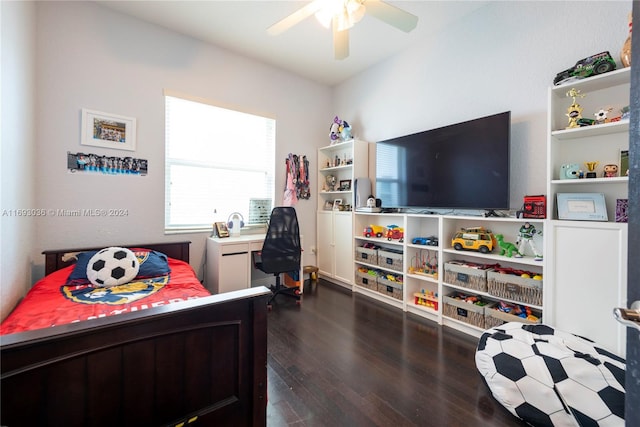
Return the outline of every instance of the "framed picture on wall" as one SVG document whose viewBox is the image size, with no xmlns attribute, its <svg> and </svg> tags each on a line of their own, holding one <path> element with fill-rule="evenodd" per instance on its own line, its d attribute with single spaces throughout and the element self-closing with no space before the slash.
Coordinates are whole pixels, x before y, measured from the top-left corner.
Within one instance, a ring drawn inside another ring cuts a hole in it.
<svg viewBox="0 0 640 427">
<path fill-rule="evenodd" d="M 81 123 L 82 127 L 81 140 L 81 145 L 95 146 L 105 148 L 124 150 L 135 151 L 136 147 L 136 119 L 128 117 L 86 109 L 82 109 L 82 118 Z"/>
</svg>

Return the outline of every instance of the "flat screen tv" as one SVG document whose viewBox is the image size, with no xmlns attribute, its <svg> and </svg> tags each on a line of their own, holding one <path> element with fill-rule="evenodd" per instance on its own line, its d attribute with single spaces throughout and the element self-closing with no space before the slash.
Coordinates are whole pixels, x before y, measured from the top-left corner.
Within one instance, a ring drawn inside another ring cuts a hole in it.
<svg viewBox="0 0 640 427">
<path fill-rule="evenodd" d="M 509 209 L 510 131 L 510 111 L 378 142 L 376 146 L 376 197 L 381 199 L 383 208 L 450 209 L 491 210 Z"/>
</svg>

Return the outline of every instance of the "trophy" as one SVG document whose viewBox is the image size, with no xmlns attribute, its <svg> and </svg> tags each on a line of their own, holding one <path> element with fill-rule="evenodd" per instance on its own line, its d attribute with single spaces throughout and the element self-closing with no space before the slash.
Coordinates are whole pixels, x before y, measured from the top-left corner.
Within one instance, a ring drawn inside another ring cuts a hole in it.
<svg viewBox="0 0 640 427">
<path fill-rule="evenodd" d="M 576 101 L 576 97 L 584 97 L 587 95 L 580 94 L 580 90 L 575 90 L 577 89 L 573 88 L 567 92 L 565 96 L 572 97 L 572 104 L 568 107 L 566 116 L 568 117 L 568 124 L 567 129 L 580 127 L 577 121 L 582 118 L 582 114 L 583 109 Z"/>
<path fill-rule="evenodd" d="M 597 161 L 593 161 L 589 162 L 584 163 L 589 171 L 586 174 L 586 178 L 596 178 L 597 174 L 596 175 L 595 169 L 599 162 Z"/>
</svg>

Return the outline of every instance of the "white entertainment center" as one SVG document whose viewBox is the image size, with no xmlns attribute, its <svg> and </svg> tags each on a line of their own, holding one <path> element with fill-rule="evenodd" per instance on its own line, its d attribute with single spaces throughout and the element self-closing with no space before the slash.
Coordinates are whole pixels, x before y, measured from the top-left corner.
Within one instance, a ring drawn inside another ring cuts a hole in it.
<svg viewBox="0 0 640 427">
<path fill-rule="evenodd" d="M 339 181 L 368 176 L 367 142 L 355 141 L 320 148 L 318 158 L 318 264 L 321 276 L 346 288 L 402 310 L 477 336 L 487 327 L 509 320 L 509 316 L 493 317 L 492 307 L 502 301 L 508 304 L 525 305 L 540 321 L 594 340 L 612 352 L 625 356 L 625 329 L 613 319 L 613 307 L 626 307 L 627 255 L 627 223 L 616 221 L 616 200 L 628 198 L 628 180 L 627 176 L 603 177 L 602 167 L 606 164 L 620 164 L 620 152 L 628 149 L 629 119 L 567 130 L 567 108 L 572 102 L 566 94 L 573 87 L 587 96 L 579 101 L 586 113 L 612 107 L 611 117 L 616 117 L 615 110 L 629 105 L 630 69 L 626 68 L 549 89 L 549 103 L 547 155 L 547 219 L 412 213 L 372 213 L 333 209 L 333 200 L 340 198 L 343 204 L 355 205 L 352 190 L 326 189 L 326 176 L 332 174 Z M 500 247 L 489 253 L 452 248 L 452 238 L 459 229 L 482 227 L 504 236 L 505 241 L 515 243 L 520 228 L 527 221 L 537 229 L 534 241 L 545 257 L 538 261 L 530 250 L 521 258 L 499 255 Z M 556 197 L 557 193 L 603 193 L 607 207 L 608 221 L 559 220 L 557 216 Z M 562 164 L 592 162 L 599 161 L 596 178 L 562 179 L 559 175 Z M 525 272 L 526 276 L 497 277 L 495 273 L 459 269 L 453 261 L 499 266 Z M 404 239 L 371 236 L 367 237 L 364 232 L 367 227 L 392 225 L 404 229 Z M 489 303 L 483 308 L 449 298 L 456 293 L 472 294 Z M 415 237 L 432 237 L 438 238 L 438 246 L 411 243 Z M 431 275 L 415 269 L 424 263 L 436 265 L 437 275 Z M 468 279 L 476 274 L 485 275 L 477 281 Z"/>
</svg>

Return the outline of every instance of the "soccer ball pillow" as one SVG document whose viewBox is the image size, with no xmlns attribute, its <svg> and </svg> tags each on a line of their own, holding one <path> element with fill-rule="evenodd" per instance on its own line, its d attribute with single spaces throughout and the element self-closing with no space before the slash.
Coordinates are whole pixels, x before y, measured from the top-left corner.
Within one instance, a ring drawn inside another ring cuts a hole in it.
<svg viewBox="0 0 640 427">
<path fill-rule="evenodd" d="M 99 251 L 89 260 L 86 271 L 87 277 L 92 284 L 97 287 L 111 287 L 127 283 L 135 278 L 139 270 L 140 265 L 138 260 L 134 253 L 129 249 L 118 247 L 109 247 Z"/>
<path fill-rule="evenodd" d="M 625 389 L 624 385 L 626 364 L 625 360 L 599 347 L 593 341 L 544 325 L 533 325 L 510 322 L 485 331 L 480 339 L 476 355 L 476 364 L 496 400 L 512 413 L 532 426 L 624 426 Z"/>
</svg>

